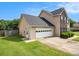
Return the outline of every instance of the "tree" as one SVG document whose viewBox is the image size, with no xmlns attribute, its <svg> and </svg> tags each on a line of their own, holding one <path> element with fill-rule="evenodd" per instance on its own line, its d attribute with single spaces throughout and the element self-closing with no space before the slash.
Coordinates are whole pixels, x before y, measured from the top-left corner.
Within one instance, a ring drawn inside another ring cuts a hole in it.
<svg viewBox="0 0 79 59">
<path fill-rule="evenodd" d="M 14 30 L 18 29 L 19 19 L 10 20 L 6 20 L 2 19 L 0 21 L 0 30 Z"/>
<path fill-rule="evenodd" d="M 15 19 L 9 22 L 9 28 L 12 29 L 18 29 L 19 19 Z"/>
<path fill-rule="evenodd" d="M 7 23 L 6 22 L 4 19 L 1 19 L 0 22 L 0 30 L 5 30 L 6 28 Z"/>
<path fill-rule="evenodd" d="M 73 27 L 73 23 L 74 24 L 77 22 L 71 19 L 70 20 L 70 27 Z"/>
</svg>

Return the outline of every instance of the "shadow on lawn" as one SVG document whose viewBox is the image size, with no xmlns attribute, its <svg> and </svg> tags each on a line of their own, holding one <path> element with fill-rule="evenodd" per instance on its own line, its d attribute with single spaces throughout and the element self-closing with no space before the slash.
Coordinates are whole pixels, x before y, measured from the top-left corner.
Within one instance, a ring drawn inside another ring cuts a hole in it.
<svg viewBox="0 0 79 59">
<path fill-rule="evenodd" d="M 17 42 L 24 41 L 20 38 L 22 37 L 16 36 L 11 36 L 9 37 L 4 37 L 1 39 L 5 40 Z"/>
</svg>

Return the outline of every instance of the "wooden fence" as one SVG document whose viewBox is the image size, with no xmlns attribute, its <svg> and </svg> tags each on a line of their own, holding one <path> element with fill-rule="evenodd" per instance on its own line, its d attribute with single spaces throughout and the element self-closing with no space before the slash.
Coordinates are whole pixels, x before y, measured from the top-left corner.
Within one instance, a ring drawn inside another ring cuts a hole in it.
<svg viewBox="0 0 79 59">
<path fill-rule="evenodd" d="M 18 30 L 0 30 L 0 36 L 8 36 L 17 35 L 18 34 Z"/>
</svg>

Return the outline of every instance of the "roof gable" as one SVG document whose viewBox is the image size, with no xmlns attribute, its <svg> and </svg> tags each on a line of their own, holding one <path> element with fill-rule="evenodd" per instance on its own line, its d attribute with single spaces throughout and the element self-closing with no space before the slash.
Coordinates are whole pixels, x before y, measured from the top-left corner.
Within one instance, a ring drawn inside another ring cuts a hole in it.
<svg viewBox="0 0 79 59">
<path fill-rule="evenodd" d="M 61 8 L 60 8 L 51 12 L 44 10 L 42 10 L 39 16 L 44 12 L 53 16 L 61 15 L 64 11 L 67 16 L 65 9 L 63 7 Z"/>
<path fill-rule="evenodd" d="M 62 12 L 66 10 L 64 8 L 60 8 L 51 12 L 53 15 L 58 15 L 62 13 Z"/>
<path fill-rule="evenodd" d="M 49 27 L 50 25 L 43 20 L 41 20 L 43 19 L 37 16 L 35 16 L 24 14 L 23 13 L 21 17 L 25 17 L 24 18 L 28 23 L 29 25 L 34 26 L 40 26 L 45 27 Z M 52 26 L 52 25 L 51 24 L 51 26 Z"/>
</svg>

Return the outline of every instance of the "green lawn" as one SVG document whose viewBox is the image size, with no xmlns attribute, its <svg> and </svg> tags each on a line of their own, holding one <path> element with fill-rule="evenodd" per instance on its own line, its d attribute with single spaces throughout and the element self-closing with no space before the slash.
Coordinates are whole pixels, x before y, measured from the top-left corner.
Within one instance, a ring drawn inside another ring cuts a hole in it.
<svg viewBox="0 0 79 59">
<path fill-rule="evenodd" d="M 76 38 L 72 40 L 77 41 L 79 42 L 79 37 Z"/>
<path fill-rule="evenodd" d="M 79 36 L 79 32 L 72 32 L 77 36 Z M 79 37 L 76 38 L 72 40 L 77 41 L 79 42 Z"/>
<path fill-rule="evenodd" d="M 72 32 L 77 36 L 79 36 L 79 32 Z"/>
<path fill-rule="evenodd" d="M 40 43 L 41 42 L 34 41 L 36 42 L 27 43 L 23 42 L 20 37 L 14 37 L 16 36 L 12 37 L 0 37 L 0 56 L 68 56 L 72 54 L 62 52 L 54 48 L 51 48 L 45 45 Z"/>
</svg>

